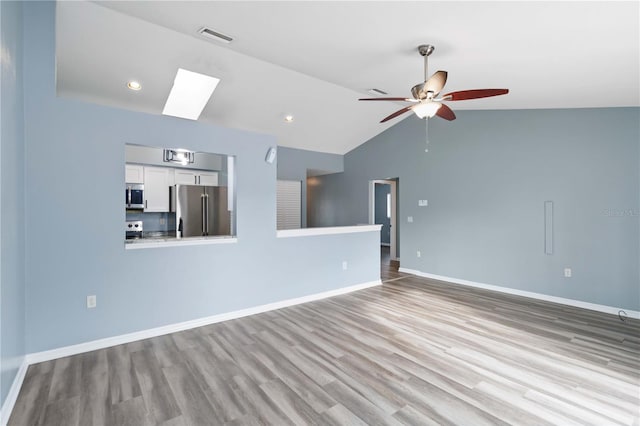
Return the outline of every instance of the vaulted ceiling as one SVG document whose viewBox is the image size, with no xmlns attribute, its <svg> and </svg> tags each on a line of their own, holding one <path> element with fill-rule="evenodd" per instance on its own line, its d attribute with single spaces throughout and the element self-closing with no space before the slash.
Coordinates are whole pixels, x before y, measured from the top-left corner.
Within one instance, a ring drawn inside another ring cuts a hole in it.
<svg viewBox="0 0 640 426">
<path fill-rule="evenodd" d="M 616 107 L 640 105 L 639 2 L 424 2 L 237 1 L 132 1 L 124 2 L 57 2 L 57 94 L 119 107 L 160 114 L 179 67 L 222 79 L 202 115 L 200 121 L 276 135 L 279 145 L 343 155 L 395 123 L 398 119 L 380 125 L 379 120 L 404 105 L 393 103 L 356 101 L 360 97 L 369 97 L 367 89 L 378 88 L 394 96 L 410 96 L 409 88 L 422 81 L 423 64 L 416 47 L 427 42 L 436 46 L 430 58 L 430 72 L 442 69 L 450 72 L 445 91 L 480 88 L 510 88 L 509 96 L 448 103 L 454 110 Z M 232 37 L 232 43 L 225 44 L 203 38 L 197 31 L 205 26 Z M 133 79 L 140 81 L 144 89 L 136 93 L 127 89 L 126 82 Z M 286 114 L 294 115 L 293 123 L 283 122 Z"/>
</svg>

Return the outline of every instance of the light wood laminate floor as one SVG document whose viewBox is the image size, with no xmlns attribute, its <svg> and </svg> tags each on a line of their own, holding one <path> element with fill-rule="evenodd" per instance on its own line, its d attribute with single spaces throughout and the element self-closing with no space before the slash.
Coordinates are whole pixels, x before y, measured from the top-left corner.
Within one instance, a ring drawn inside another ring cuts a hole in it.
<svg viewBox="0 0 640 426">
<path fill-rule="evenodd" d="M 616 316 L 452 285 L 398 273 L 387 266 L 387 284 L 341 296 L 30 366 L 9 425 L 166 425 L 298 425 L 309 424 L 334 425 L 443 425 L 535 425 L 550 424 L 575 425 L 639 424 L 640 337 L 638 321 L 620 321 Z"/>
</svg>

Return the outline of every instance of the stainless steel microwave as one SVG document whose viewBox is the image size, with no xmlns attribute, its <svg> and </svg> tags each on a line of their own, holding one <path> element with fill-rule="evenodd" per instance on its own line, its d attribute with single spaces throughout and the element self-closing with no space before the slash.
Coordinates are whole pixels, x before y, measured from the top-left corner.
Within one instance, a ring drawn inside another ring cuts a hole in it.
<svg viewBox="0 0 640 426">
<path fill-rule="evenodd" d="M 144 184 L 126 184 L 125 201 L 125 205 L 126 209 L 130 209 L 143 210 L 145 206 L 144 205 Z"/>
</svg>

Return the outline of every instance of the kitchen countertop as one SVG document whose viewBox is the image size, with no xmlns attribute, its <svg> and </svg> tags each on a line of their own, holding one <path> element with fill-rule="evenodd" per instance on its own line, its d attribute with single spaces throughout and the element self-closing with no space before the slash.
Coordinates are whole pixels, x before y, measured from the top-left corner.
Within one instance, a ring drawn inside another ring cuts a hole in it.
<svg viewBox="0 0 640 426">
<path fill-rule="evenodd" d="M 175 232 L 171 233 L 165 232 L 151 232 L 143 234 L 143 238 L 125 240 L 125 249 L 157 248 L 164 247 L 186 245 L 201 245 L 227 243 L 233 243 L 237 242 L 237 238 L 233 236 L 202 236 L 179 238 L 175 237 Z"/>
</svg>

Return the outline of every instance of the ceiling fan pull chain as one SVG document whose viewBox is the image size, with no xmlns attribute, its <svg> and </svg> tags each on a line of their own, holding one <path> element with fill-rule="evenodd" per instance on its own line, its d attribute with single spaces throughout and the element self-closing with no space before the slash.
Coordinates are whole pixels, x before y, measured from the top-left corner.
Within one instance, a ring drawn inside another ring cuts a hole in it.
<svg viewBox="0 0 640 426">
<path fill-rule="evenodd" d="M 429 152 L 429 133 L 428 128 L 429 118 L 427 117 L 425 117 L 425 152 Z"/>
</svg>

